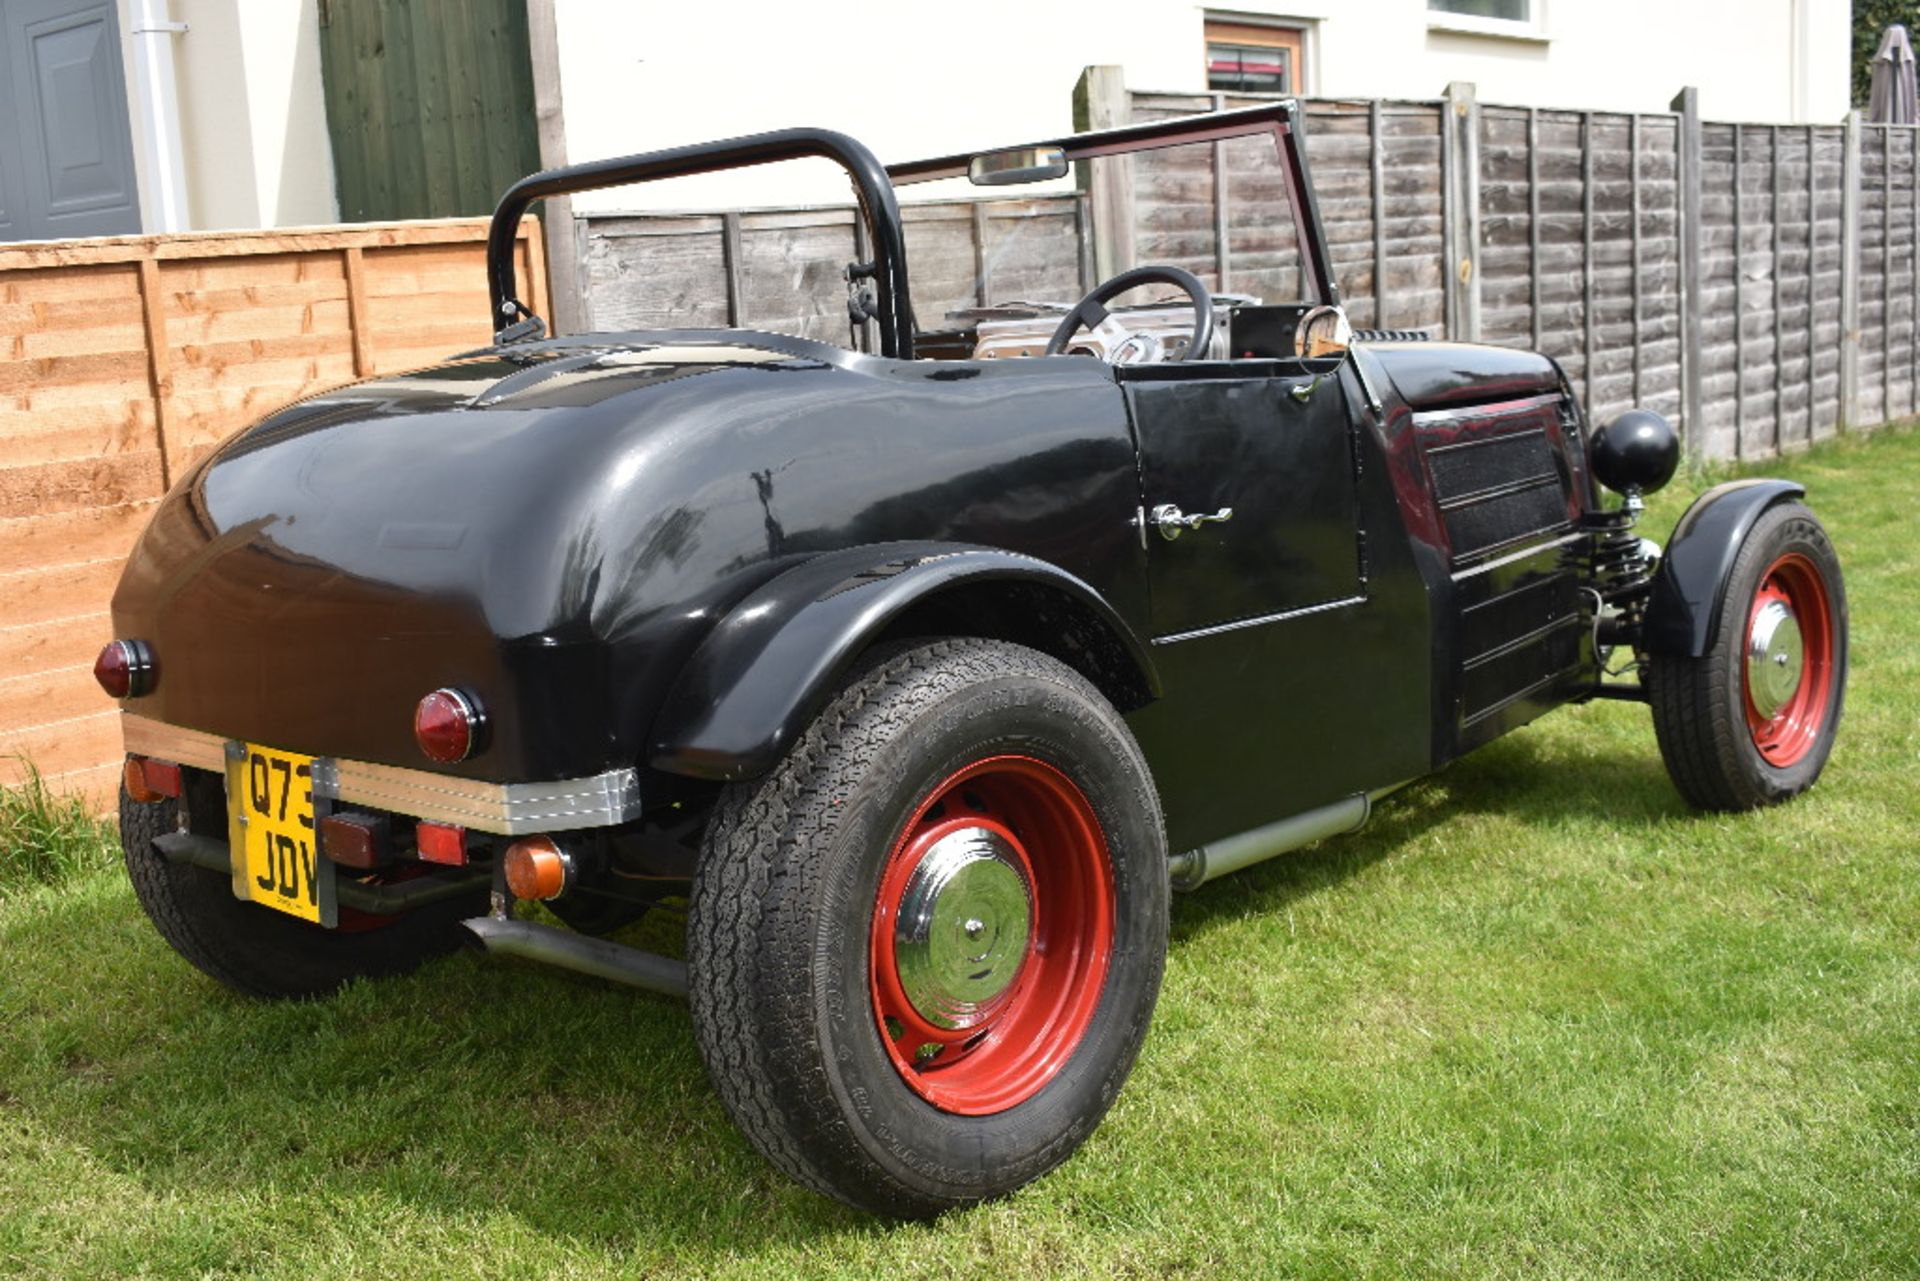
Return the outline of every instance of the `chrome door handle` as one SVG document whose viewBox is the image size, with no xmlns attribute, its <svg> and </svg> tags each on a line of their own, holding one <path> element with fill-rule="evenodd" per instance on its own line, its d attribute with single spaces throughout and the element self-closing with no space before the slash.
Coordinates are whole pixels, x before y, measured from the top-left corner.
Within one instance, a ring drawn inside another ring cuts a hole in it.
<svg viewBox="0 0 1920 1281">
<path fill-rule="evenodd" d="M 1149 514 L 1148 521 L 1157 528 L 1162 537 L 1170 541 L 1178 538 L 1184 530 L 1200 528 L 1204 524 L 1223 523 L 1231 519 L 1233 511 L 1232 507 L 1223 507 L 1211 514 L 1199 513 L 1187 516 L 1177 505 L 1168 503 L 1156 505 Z"/>
</svg>

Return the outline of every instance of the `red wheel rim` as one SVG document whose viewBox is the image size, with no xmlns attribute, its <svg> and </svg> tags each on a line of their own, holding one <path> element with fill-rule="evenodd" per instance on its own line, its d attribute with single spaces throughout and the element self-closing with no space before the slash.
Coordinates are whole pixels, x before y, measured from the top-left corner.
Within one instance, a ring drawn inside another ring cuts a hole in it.
<svg viewBox="0 0 1920 1281">
<path fill-rule="evenodd" d="M 1114 892 L 1107 844 L 1086 795 L 1064 773 L 1030 756 L 1004 755 L 979 760 L 944 780 L 917 806 L 888 854 L 872 914 L 869 962 L 871 1004 L 881 1041 L 902 1079 L 931 1105 L 960 1115 L 988 1115 L 1012 1108 L 1037 1094 L 1064 1066 L 1092 1023 L 1110 964 L 1114 923 Z"/>
<path fill-rule="evenodd" d="M 1831 708 L 1835 659 L 1834 620 L 1823 576 L 1808 556 L 1795 552 L 1782 555 L 1767 569 L 1750 607 L 1742 670 L 1746 717 L 1753 743 L 1763 759 L 1776 768 L 1788 768 L 1806 757 L 1820 738 Z"/>
</svg>

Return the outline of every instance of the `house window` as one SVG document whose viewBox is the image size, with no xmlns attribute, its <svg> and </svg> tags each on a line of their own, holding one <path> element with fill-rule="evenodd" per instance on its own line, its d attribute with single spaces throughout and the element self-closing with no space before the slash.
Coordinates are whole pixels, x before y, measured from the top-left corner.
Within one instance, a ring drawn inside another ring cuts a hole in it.
<svg viewBox="0 0 1920 1281">
<path fill-rule="evenodd" d="M 1483 35 L 1525 41 L 1545 42 L 1548 38 L 1543 10 L 1550 0 L 1427 0 L 1428 29 L 1451 33 Z"/>
<path fill-rule="evenodd" d="M 1302 33 L 1299 29 L 1210 21 L 1205 26 L 1207 78 L 1210 91 L 1239 94 L 1296 94 L 1303 91 Z"/>
<path fill-rule="evenodd" d="M 1458 15 L 1523 23 L 1532 23 L 1532 0 L 1428 0 L 1428 6 L 1430 10 Z"/>
</svg>

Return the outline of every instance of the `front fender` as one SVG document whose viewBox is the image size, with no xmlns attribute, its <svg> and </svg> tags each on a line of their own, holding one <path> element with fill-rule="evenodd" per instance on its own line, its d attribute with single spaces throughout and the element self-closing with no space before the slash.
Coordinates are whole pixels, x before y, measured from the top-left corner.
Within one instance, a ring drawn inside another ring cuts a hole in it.
<svg viewBox="0 0 1920 1281">
<path fill-rule="evenodd" d="M 948 543 L 892 543 L 827 553 L 785 572 L 747 596 L 708 635 L 681 672 L 656 719 L 649 741 L 649 765 L 665 772 L 717 780 L 737 780 L 765 773 L 804 731 L 859 653 L 908 609 L 940 593 L 978 585 L 1027 583 L 1065 596 L 1112 633 L 1134 665 L 1145 691 L 1157 697 L 1159 687 L 1146 645 L 1099 593 L 1079 578 L 1037 558 L 987 547 Z"/>
<path fill-rule="evenodd" d="M 1719 633 L 1722 588 L 1747 535 L 1761 514 L 1775 503 L 1805 495 L 1804 485 L 1777 479 L 1750 479 L 1729 482 L 1712 488 L 1695 500 L 1675 527 L 1656 573 L 1642 636 L 1642 648 L 1649 653 L 1694 657 L 1704 655 Z"/>
</svg>

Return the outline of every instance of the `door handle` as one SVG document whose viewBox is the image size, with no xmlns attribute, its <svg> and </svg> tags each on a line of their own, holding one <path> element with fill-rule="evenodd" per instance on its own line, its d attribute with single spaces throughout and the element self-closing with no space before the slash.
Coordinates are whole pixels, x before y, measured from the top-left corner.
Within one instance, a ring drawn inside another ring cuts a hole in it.
<svg viewBox="0 0 1920 1281">
<path fill-rule="evenodd" d="M 1162 537 L 1170 541 L 1178 538 L 1184 530 L 1197 529 L 1206 524 L 1223 523 L 1231 519 L 1234 510 L 1230 507 L 1223 507 L 1211 514 L 1201 513 L 1186 515 L 1176 504 L 1164 503 L 1155 506 L 1148 515 L 1148 522 L 1157 528 Z"/>
</svg>

